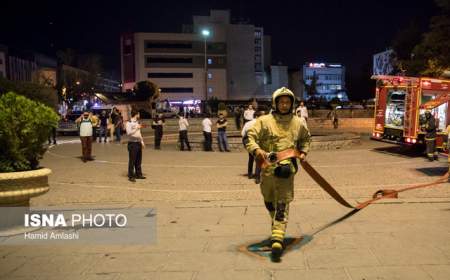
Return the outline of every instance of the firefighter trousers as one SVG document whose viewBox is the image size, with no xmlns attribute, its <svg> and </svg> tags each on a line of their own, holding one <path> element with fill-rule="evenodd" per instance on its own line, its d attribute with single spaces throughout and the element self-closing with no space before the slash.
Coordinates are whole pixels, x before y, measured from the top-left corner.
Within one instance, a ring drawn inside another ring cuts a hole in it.
<svg viewBox="0 0 450 280">
<path fill-rule="evenodd" d="M 289 178 L 280 178 L 273 175 L 262 174 L 261 179 L 261 192 L 264 198 L 266 208 L 269 212 L 272 222 L 272 234 L 271 238 L 272 242 L 278 242 L 283 243 L 288 221 L 289 208 L 289 204 L 293 199 L 294 195 L 293 191 L 294 185 L 294 174 L 291 174 Z"/>
<path fill-rule="evenodd" d="M 430 159 L 437 158 L 438 154 L 436 149 L 435 138 L 425 138 L 426 144 L 426 149 L 427 157 Z"/>
</svg>

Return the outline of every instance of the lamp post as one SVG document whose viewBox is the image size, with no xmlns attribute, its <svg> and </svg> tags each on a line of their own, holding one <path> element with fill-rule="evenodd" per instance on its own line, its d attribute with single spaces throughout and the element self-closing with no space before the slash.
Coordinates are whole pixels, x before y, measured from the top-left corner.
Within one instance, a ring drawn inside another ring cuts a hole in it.
<svg viewBox="0 0 450 280">
<path fill-rule="evenodd" d="M 202 31 L 201 32 L 204 39 L 204 77 L 205 95 L 205 102 L 207 105 L 208 97 L 208 91 L 207 82 L 208 78 L 207 71 L 207 39 L 210 35 L 210 31 L 207 29 L 202 29 Z M 205 105 L 205 109 L 206 111 L 206 107 Z"/>
</svg>

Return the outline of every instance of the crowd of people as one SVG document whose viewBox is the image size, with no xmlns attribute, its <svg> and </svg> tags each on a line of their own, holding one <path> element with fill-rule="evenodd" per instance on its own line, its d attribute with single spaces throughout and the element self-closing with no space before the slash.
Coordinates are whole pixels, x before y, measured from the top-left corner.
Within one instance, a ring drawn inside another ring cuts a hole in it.
<svg viewBox="0 0 450 280">
<path fill-rule="evenodd" d="M 242 130 L 240 123 L 236 126 L 241 131 L 242 141 L 248 153 L 248 164 L 247 175 L 249 179 L 254 178 L 256 183 L 260 185 L 264 202 L 272 221 L 272 231 L 271 240 L 272 258 L 276 261 L 280 259 L 284 248 L 284 237 L 288 219 L 289 205 L 293 198 L 294 176 L 298 169 L 297 160 L 293 158 L 280 161 L 272 161 L 272 154 L 289 149 L 297 149 L 300 155 L 299 159 L 303 161 L 308 151 L 311 139 L 306 123 L 308 117 L 306 108 L 302 103 L 298 108 L 294 108 L 295 96 L 289 89 L 283 87 L 274 92 L 272 100 L 272 109 L 268 115 L 264 110 L 254 108 L 251 104 L 243 113 L 243 125 Z M 123 120 L 119 111 L 115 107 L 109 116 L 105 110 L 97 117 L 90 112 L 86 111 L 76 121 L 79 125 L 79 132 L 82 145 L 82 158 L 84 162 L 92 160 L 92 144 L 97 127 L 99 132 L 98 138 L 100 142 L 106 142 L 108 131 L 116 135 L 116 140 L 121 141 L 121 132 L 124 127 L 128 137 L 128 180 L 135 183 L 137 179 L 146 179 L 142 171 L 142 150 L 145 146 L 141 130 L 140 115 L 138 111 L 132 110 L 130 119 L 123 127 Z M 223 113 L 219 113 L 216 123 L 218 148 L 222 152 L 230 152 L 227 136 L 227 130 L 228 122 Z M 181 112 L 178 116 L 180 150 L 192 151 L 188 136 L 189 122 Z M 205 151 L 212 151 L 212 131 L 213 123 L 208 114 L 202 121 Z M 157 115 L 152 121 L 152 128 L 154 129 L 155 149 L 160 149 L 161 142 L 165 120 L 162 115 Z M 261 168 L 263 162 L 268 160 L 272 163 L 265 169 Z M 253 165 L 257 167 L 253 173 Z"/>
</svg>

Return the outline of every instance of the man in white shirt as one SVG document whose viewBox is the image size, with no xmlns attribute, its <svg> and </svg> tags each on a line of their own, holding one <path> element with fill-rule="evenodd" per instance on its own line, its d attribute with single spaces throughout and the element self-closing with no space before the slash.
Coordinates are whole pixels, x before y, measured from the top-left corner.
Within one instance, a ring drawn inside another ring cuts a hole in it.
<svg viewBox="0 0 450 280">
<path fill-rule="evenodd" d="M 142 159 L 142 150 L 145 146 L 142 135 L 140 130 L 141 126 L 138 121 L 140 116 L 138 111 L 132 110 L 131 115 L 131 119 L 127 122 L 126 126 L 126 130 L 128 138 L 129 163 L 128 166 L 128 175 L 129 181 L 134 182 L 138 179 L 144 179 L 147 178 L 143 176 L 141 167 Z"/>
<path fill-rule="evenodd" d="M 93 128 L 96 124 L 93 120 L 91 114 L 87 111 L 85 111 L 76 121 L 76 122 L 79 126 L 79 130 L 80 138 L 82 146 L 82 158 L 83 162 L 85 162 L 89 160 L 93 160 L 91 153 L 92 153 L 92 142 Z"/>
<path fill-rule="evenodd" d="M 212 148 L 212 122 L 209 117 L 210 117 L 208 113 L 202 121 L 203 132 L 204 138 L 204 150 L 207 151 L 213 151 Z"/>
<path fill-rule="evenodd" d="M 254 115 L 255 111 L 253 110 L 253 106 L 251 105 L 249 105 L 247 109 L 244 112 L 243 120 L 244 124 L 249 121 L 253 120 L 254 119 Z"/>
<path fill-rule="evenodd" d="M 189 124 L 186 118 L 183 117 L 183 113 L 181 111 L 179 114 L 179 140 L 181 147 L 180 146 L 181 151 L 184 151 L 184 145 L 186 144 L 188 151 L 191 151 L 191 149 L 188 138 L 188 132 L 187 130 L 189 126 Z"/>
<path fill-rule="evenodd" d="M 297 107 L 296 111 L 296 115 L 301 118 L 304 118 L 306 122 L 308 118 L 308 114 L 307 107 L 305 106 L 303 101 L 301 101 L 299 107 Z"/>
</svg>

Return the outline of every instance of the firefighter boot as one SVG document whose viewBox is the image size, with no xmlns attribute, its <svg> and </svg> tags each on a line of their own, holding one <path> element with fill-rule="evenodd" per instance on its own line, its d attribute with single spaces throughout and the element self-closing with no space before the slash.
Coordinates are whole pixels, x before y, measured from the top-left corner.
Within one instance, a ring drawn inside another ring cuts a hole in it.
<svg viewBox="0 0 450 280">
<path fill-rule="evenodd" d="M 272 261 L 277 262 L 281 261 L 281 256 L 283 252 L 283 246 L 286 228 L 287 224 L 288 208 L 288 204 L 280 201 L 277 205 L 273 221 L 272 228 L 272 235 L 271 239 L 272 243 Z"/>
<path fill-rule="evenodd" d="M 280 262 L 281 260 L 281 256 L 283 252 L 283 246 L 280 242 L 276 241 L 274 241 L 273 243 L 272 241 L 271 252 L 271 260 L 274 262 Z"/>
</svg>

